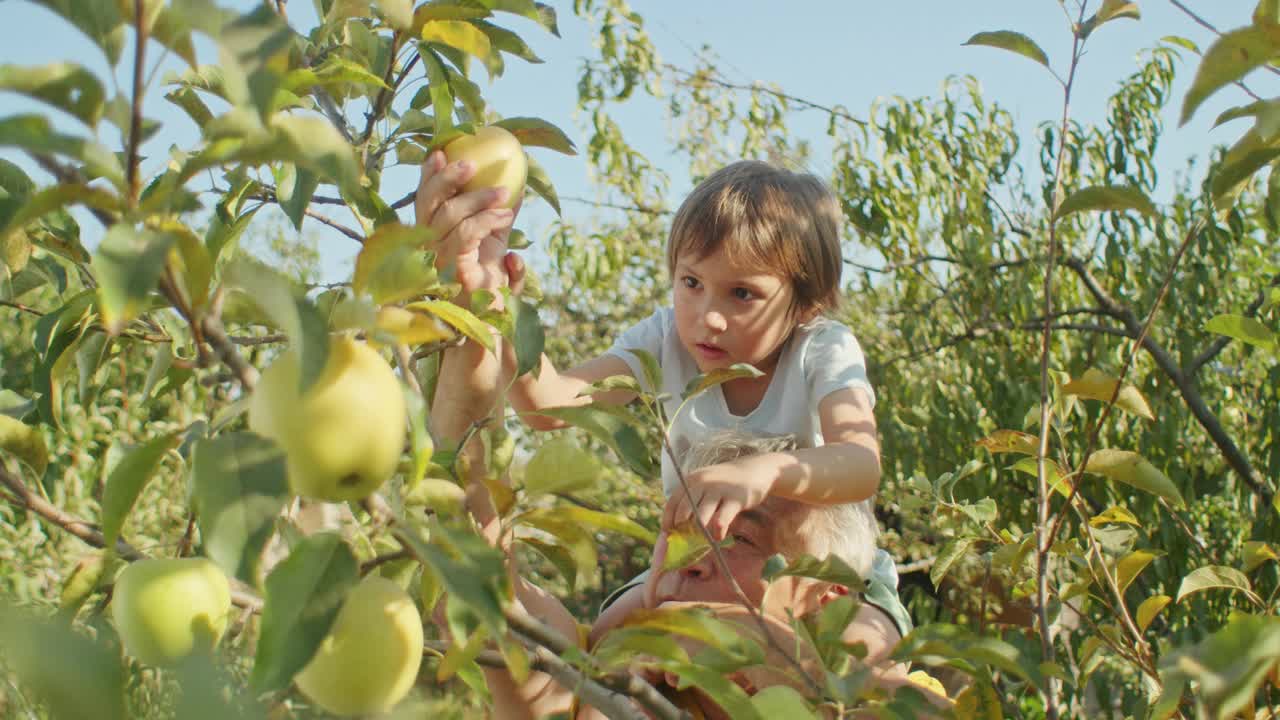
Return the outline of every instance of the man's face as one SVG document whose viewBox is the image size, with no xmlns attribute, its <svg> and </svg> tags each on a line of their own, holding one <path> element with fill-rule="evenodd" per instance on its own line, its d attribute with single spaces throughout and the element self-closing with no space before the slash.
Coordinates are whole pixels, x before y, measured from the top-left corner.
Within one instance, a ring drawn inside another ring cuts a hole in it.
<svg viewBox="0 0 1280 720">
<path fill-rule="evenodd" d="M 775 530 L 783 519 L 795 519 L 789 514 L 809 511 L 798 503 L 776 498 L 770 498 L 760 506 L 740 513 L 730 526 L 728 534 L 734 541 L 730 546 L 721 550 L 728 572 L 741 588 L 748 602 L 755 607 L 760 607 L 769 584 L 761 576 L 769 558 L 780 551 L 775 539 Z M 712 553 L 707 553 L 700 560 L 679 570 L 659 571 L 655 568 L 646 582 L 645 607 L 655 608 L 666 602 L 741 603 L 740 599 Z"/>
</svg>

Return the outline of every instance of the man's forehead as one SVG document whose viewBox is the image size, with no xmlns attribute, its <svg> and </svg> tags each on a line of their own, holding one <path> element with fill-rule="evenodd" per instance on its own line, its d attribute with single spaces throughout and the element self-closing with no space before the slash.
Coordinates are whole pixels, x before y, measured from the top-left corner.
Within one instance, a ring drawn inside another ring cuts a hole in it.
<svg viewBox="0 0 1280 720">
<path fill-rule="evenodd" d="M 781 498 L 769 497 L 761 505 L 740 512 L 734 521 L 735 525 L 740 522 L 756 526 L 761 529 L 772 530 L 794 513 L 802 511 L 804 506 L 799 503 Z"/>
</svg>

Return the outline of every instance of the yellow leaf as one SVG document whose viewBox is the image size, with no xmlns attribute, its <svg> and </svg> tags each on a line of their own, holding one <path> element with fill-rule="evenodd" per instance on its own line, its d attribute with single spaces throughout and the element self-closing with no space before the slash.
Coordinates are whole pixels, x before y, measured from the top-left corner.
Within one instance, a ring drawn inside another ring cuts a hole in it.
<svg viewBox="0 0 1280 720">
<path fill-rule="evenodd" d="M 987 437 L 977 441 L 977 445 L 986 449 L 993 454 L 1004 453 L 1019 453 L 1033 456 L 1037 454 L 1038 440 L 1035 435 L 1013 430 L 998 430 Z"/>
<path fill-rule="evenodd" d="M 1150 624 L 1160 612 L 1172 602 L 1172 597 L 1161 594 L 1147 598 L 1138 607 L 1135 620 L 1140 631 L 1145 631 Z"/>
<path fill-rule="evenodd" d="M 1091 368 L 1082 376 L 1063 385 L 1062 389 L 1065 393 L 1108 403 L 1114 394 L 1116 395 L 1116 406 L 1130 413 L 1154 421 L 1154 416 L 1144 398 L 1136 388 L 1130 385 L 1121 386 L 1118 395 L 1115 388 L 1120 384 L 1118 380 L 1098 370 Z"/>
</svg>

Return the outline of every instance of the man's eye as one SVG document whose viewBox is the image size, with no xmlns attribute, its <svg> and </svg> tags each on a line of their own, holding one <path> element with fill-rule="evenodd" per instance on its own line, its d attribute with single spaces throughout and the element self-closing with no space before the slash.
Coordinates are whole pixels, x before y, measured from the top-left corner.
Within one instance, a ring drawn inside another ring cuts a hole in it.
<svg viewBox="0 0 1280 720">
<path fill-rule="evenodd" d="M 739 533 L 731 535 L 734 542 L 743 544 L 751 547 L 755 547 L 755 544 L 750 537 L 744 534 Z"/>
</svg>

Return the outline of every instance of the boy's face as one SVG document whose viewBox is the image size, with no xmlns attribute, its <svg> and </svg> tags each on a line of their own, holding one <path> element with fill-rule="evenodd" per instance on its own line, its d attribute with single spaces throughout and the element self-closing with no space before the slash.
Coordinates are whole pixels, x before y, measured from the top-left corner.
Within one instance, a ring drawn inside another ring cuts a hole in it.
<svg viewBox="0 0 1280 720">
<path fill-rule="evenodd" d="M 738 363 L 748 363 L 767 374 L 772 372 L 780 349 L 798 322 L 794 308 L 794 292 L 790 282 L 761 269 L 735 266 L 729 262 L 725 251 L 721 248 L 702 256 L 678 258 L 675 269 L 673 300 L 677 330 L 683 347 L 695 360 L 700 371 L 704 372 Z"/>
</svg>

